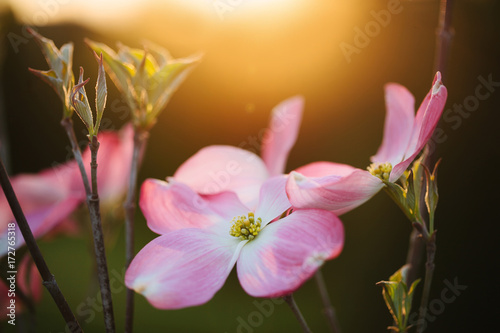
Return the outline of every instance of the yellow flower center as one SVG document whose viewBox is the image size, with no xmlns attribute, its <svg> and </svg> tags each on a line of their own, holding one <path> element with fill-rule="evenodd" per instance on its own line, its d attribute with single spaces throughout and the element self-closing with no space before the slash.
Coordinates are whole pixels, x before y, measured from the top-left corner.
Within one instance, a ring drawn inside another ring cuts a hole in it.
<svg viewBox="0 0 500 333">
<path fill-rule="evenodd" d="M 379 178 L 384 181 L 389 181 L 389 177 L 392 170 L 392 166 L 390 162 L 386 162 L 384 163 L 372 163 L 367 169 L 372 175 Z"/>
<path fill-rule="evenodd" d="M 262 221 L 260 217 L 256 219 L 253 212 L 249 212 L 247 216 L 240 216 L 234 217 L 232 221 L 233 225 L 231 226 L 230 235 L 236 237 L 240 238 L 242 240 L 247 240 L 251 241 L 257 236 L 261 229 L 261 225 Z"/>
</svg>

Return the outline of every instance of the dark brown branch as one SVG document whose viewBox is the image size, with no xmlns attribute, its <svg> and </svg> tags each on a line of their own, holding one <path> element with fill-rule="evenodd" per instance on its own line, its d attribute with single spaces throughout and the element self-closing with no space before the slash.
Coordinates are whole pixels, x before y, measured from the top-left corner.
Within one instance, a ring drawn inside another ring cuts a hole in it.
<svg viewBox="0 0 500 333">
<path fill-rule="evenodd" d="M 129 181 L 129 185 L 126 199 L 124 205 L 125 212 L 126 244 L 126 268 L 128 268 L 135 255 L 134 244 L 134 219 L 136 207 L 136 203 L 137 181 L 138 175 L 148 138 L 148 133 L 135 129 L 134 138 L 133 156 L 132 157 Z M 132 333 L 133 329 L 134 303 L 134 298 L 135 292 L 132 290 L 127 288 L 126 295 L 126 300 L 125 333 Z"/>
</svg>

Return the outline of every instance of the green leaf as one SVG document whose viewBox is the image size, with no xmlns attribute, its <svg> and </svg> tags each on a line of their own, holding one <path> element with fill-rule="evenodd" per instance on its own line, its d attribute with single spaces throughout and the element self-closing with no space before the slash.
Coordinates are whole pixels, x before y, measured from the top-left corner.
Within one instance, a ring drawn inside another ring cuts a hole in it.
<svg viewBox="0 0 500 333">
<path fill-rule="evenodd" d="M 412 169 L 414 191 L 415 203 L 414 207 L 416 219 L 422 222 L 422 218 L 420 212 L 420 207 L 424 204 L 421 201 L 422 196 L 421 194 L 424 189 L 424 167 L 422 161 L 426 158 L 426 154 L 423 154 L 418 160 L 414 161 Z"/>
<path fill-rule="evenodd" d="M 73 43 L 67 43 L 62 46 L 60 50 L 63 63 L 62 74 L 62 78 L 64 85 L 68 90 L 71 89 L 74 84 L 74 77 L 72 69 L 73 59 Z"/>
<path fill-rule="evenodd" d="M 413 282 L 409 290 L 405 282 L 408 273 L 409 265 L 404 265 L 389 278 L 389 281 L 382 281 L 376 284 L 383 286 L 382 294 L 385 302 L 397 327 L 397 331 L 404 332 L 408 329 L 407 324 L 411 309 L 411 305 L 414 291 L 419 281 L 419 280 Z"/>
<path fill-rule="evenodd" d="M 138 68 L 142 66 L 145 70 L 149 78 L 159 69 L 159 66 L 152 54 L 149 53 L 148 50 L 143 50 L 134 48 L 130 48 L 122 44 L 119 44 L 118 56 L 123 62 L 127 62 L 132 63 L 136 70 L 136 76 Z"/>
<path fill-rule="evenodd" d="M 164 48 L 156 44 L 149 41 L 145 42 L 145 47 L 150 54 L 154 57 L 159 67 L 160 68 L 164 66 L 169 62 L 172 57 L 168 51 Z"/>
<path fill-rule="evenodd" d="M 198 64 L 201 59 L 201 55 L 197 55 L 183 59 L 178 59 L 164 66 L 151 77 L 150 90 L 150 101 L 153 106 L 153 110 L 150 116 L 152 118 L 156 118 L 168 102 L 172 95 L 192 70 Z"/>
<path fill-rule="evenodd" d="M 407 197 L 407 189 L 403 189 L 399 184 L 388 182 L 383 183 L 387 186 L 384 188 L 386 192 L 400 208 L 411 222 L 415 222 L 415 217 L 413 209 L 411 213 L 408 206 Z M 410 181 L 411 177 L 408 177 L 408 182 Z"/>
<path fill-rule="evenodd" d="M 80 75 L 78 84 L 74 86 L 71 95 L 71 101 L 74 108 L 76 112 L 80 118 L 84 123 L 88 129 L 90 135 L 94 134 L 94 128 L 92 112 L 88 100 L 84 86 L 90 79 L 83 81 L 83 74 L 84 72 L 82 67 L 80 67 Z"/>
<path fill-rule="evenodd" d="M 32 28 L 28 28 L 27 30 L 34 38 L 36 42 L 39 46 L 48 63 L 50 68 L 56 72 L 57 77 L 62 79 L 62 70 L 63 66 L 62 61 L 62 56 L 60 52 L 57 48 L 52 40 L 46 38 L 39 34 Z"/>
<path fill-rule="evenodd" d="M 54 70 L 42 71 L 29 68 L 30 71 L 51 86 L 63 102 L 64 104 L 66 95 L 64 90 L 63 89 L 63 83 L 61 79 L 57 77 L 57 75 Z"/>
<path fill-rule="evenodd" d="M 102 43 L 98 43 L 85 38 L 85 41 L 89 46 L 92 50 L 98 54 L 102 54 L 103 58 L 104 66 L 107 73 L 115 84 L 121 93 L 126 96 L 129 92 L 129 86 L 132 78 L 135 74 L 134 68 L 129 64 L 122 63 L 122 62 L 114 51 L 106 45 Z"/>
<path fill-rule="evenodd" d="M 96 120 L 95 127 L 96 135 L 99 128 L 100 124 L 105 107 L 107 98 L 107 93 L 106 76 L 103 63 L 103 57 L 101 52 L 101 56 L 99 57 L 95 54 L 99 65 L 98 72 L 98 77 L 96 85 Z"/>
<path fill-rule="evenodd" d="M 430 233 L 432 233 L 434 229 L 434 215 L 437 208 L 438 201 L 439 197 L 437 181 L 437 173 L 439 165 L 441 161 L 440 159 L 435 165 L 432 175 L 426 167 L 425 171 L 427 179 L 427 189 L 425 197 L 425 202 L 429 213 L 430 225 Z"/>
</svg>

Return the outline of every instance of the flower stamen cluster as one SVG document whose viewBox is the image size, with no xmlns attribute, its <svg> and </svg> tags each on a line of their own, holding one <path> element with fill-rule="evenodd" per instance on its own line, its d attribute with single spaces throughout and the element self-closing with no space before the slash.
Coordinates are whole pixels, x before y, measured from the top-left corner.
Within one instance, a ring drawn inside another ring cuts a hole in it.
<svg viewBox="0 0 500 333">
<path fill-rule="evenodd" d="M 257 236 L 261 229 L 261 225 L 262 221 L 260 217 L 256 219 L 253 212 L 249 212 L 248 216 L 240 216 L 234 217 L 232 221 L 233 225 L 231 227 L 230 234 L 231 236 L 240 238 L 242 240 L 247 240 L 251 241 Z"/>
<path fill-rule="evenodd" d="M 384 163 L 372 163 L 367 169 L 372 175 L 379 178 L 383 181 L 389 181 L 389 177 L 392 170 L 392 166 L 390 162 L 386 162 Z"/>
</svg>

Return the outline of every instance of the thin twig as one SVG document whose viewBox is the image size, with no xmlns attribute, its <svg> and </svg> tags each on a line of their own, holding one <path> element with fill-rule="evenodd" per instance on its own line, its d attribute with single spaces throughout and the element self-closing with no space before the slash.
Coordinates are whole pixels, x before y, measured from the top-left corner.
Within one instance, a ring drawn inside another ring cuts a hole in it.
<svg viewBox="0 0 500 333">
<path fill-rule="evenodd" d="M 452 15 L 453 0 L 441 0 L 440 4 L 440 8 L 439 23 L 437 31 L 436 47 L 435 62 L 435 68 L 434 72 L 440 71 L 444 79 L 446 77 L 447 61 L 450 49 L 452 39 L 454 35 L 454 31 L 451 25 Z"/>
<path fill-rule="evenodd" d="M 86 195 L 88 198 L 91 194 L 91 190 L 88 178 L 83 161 L 82 154 L 74 131 L 72 119 L 65 117 L 61 122 L 61 124 L 65 130 L 70 142 L 72 147 L 72 151 L 79 168 L 82 178 L 83 183 L 85 190 Z"/>
<path fill-rule="evenodd" d="M 113 309 L 107 262 L 106 258 L 100 211 L 100 203 L 97 188 L 97 154 L 99 147 L 99 143 L 96 136 L 93 136 L 89 145 L 91 152 L 91 168 L 92 190 L 91 196 L 87 200 L 90 215 L 92 224 L 92 228 L 98 275 L 102 300 L 102 301 L 106 331 L 110 333 L 115 331 L 115 326 Z"/>
<path fill-rule="evenodd" d="M 418 323 L 417 332 L 420 333 L 424 332 L 426 325 L 424 325 L 427 312 L 427 308 L 433 275 L 435 266 L 434 261 L 436 250 L 436 232 L 434 232 L 427 238 L 426 243 L 427 256 L 426 269 L 424 281 L 424 287 L 420 306 L 419 317 Z"/>
<path fill-rule="evenodd" d="M 142 159 L 148 138 L 148 133 L 135 129 L 134 138 L 133 156 L 132 157 L 129 181 L 129 185 L 126 199 L 124 204 L 125 214 L 126 242 L 126 268 L 128 268 L 135 255 L 134 246 L 134 220 L 136 205 L 137 179 L 139 170 L 142 163 Z M 126 295 L 126 300 L 125 333 L 132 333 L 133 329 L 134 303 L 134 298 L 135 292 L 132 290 L 127 288 Z"/>
<path fill-rule="evenodd" d="M 413 228 L 410 238 L 408 252 L 406 262 L 409 266 L 406 277 L 405 283 L 409 286 L 416 280 L 417 275 L 421 262 L 425 244 L 422 237 L 421 233 L 417 230 Z"/>
<path fill-rule="evenodd" d="M 339 324 L 334 307 L 332 305 L 330 299 L 322 273 L 320 269 L 318 269 L 315 275 L 315 278 L 323 304 L 323 310 L 328 320 L 330 328 L 333 333 L 341 333 L 340 325 Z"/>
<path fill-rule="evenodd" d="M 92 158 L 91 165 L 91 175 L 93 188 L 91 188 L 83 160 L 80 148 L 78 145 L 71 118 L 63 118 L 61 124 L 65 130 L 72 147 L 72 150 L 80 171 L 87 199 L 86 201 L 90 217 L 92 227 L 94 248 L 101 294 L 106 332 L 111 333 L 115 332 L 114 318 L 107 265 L 105 253 L 101 219 L 99 198 L 97 192 L 97 179 L 96 175 L 97 169 L 97 162 L 96 162 L 98 146 L 97 138 L 93 137 L 93 141 L 89 144 L 91 151 Z"/>
<path fill-rule="evenodd" d="M 67 328 L 72 332 L 83 332 L 75 316 L 71 310 L 61 291 L 58 286 L 55 278 L 50 271 L 37 244 L 15 194 L 2 161 L 0 157 L 0 179 L 1 185 L 13 214 L 27 246 L 39 272 L 43 280 L 43 284 L 47 289 L 51 295 L 59 310 L 67 324 Z"/>
<path fill-rule="evenodd" d="M 295 302 L 292 294 L 290 294 L 283 297 L 283 298 L 290 307 L 295 316 L 299 322 L 304 333 L 311 333 L 311 331 L 306 322 L 296 303 Z"/>
</svg>

